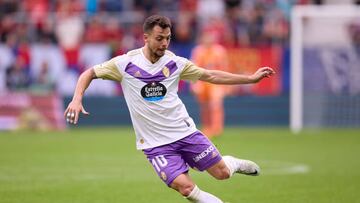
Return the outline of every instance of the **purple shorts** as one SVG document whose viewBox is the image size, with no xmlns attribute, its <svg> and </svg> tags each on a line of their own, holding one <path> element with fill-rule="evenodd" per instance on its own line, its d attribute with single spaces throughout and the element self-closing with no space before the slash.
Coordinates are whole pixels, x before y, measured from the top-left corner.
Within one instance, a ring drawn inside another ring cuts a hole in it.
<svg viewBox="0 0 360 203">
<path fill-rule="evenodd" d="M 222 158 L 219 152 L 209 139 L 200 132 L 196 132 L 182 139 L 169 144 L 164 145 L 148 149 L 142 150 L 148 159 L 153 166 L 159 177 L 169 186 L 175 178 L 181 174 L 188 172 L 189 166 L 196 170 L 203 171 L 207 169 L 220 161 Z"/>
</svg>

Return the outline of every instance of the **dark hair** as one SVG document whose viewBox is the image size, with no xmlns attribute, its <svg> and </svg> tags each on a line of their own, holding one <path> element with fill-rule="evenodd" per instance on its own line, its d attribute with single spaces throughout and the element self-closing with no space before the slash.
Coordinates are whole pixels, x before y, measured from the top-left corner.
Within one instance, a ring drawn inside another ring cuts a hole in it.
<svg viewBox="0 0 360 203">
<path fill-rule="evenodd" d="M 157 15 L 153 15 L 149 17 L 145 20 L 145 21 L 143 25 L 143 29 L 144 33 L 148 33 L 157 25 L 161 27 L 163 29 L 167 28 L 171 28 L 171 23 L 170 19 L 164 16 Z"/>
</svg>

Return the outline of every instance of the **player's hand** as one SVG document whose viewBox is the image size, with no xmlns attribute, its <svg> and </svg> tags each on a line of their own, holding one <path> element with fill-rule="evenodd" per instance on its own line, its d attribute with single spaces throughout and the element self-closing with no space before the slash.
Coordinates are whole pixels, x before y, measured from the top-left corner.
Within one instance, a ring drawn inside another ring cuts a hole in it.
<svg viewBox="0 0 360 203">
<path fill-rule="evenodd" d="M 89 114 L 84 108 L 81 103 L 82 102 L 71 101 L 64 113 L 64 118 L 65 116 L 66 121 L 72 124 L 77 124 L 79 117 L 80 112 L 84 114 L 85 115 L 89 115 Z"/>
<path fill-rule="evenodd" d="M 261 80 L 266 77 L 267 78 L 268 78 L 273 75 L 275 74 L 275 72 L 272 68 L 268 67 L 261 67 L 263 68 L 259 68 L 254 74 L 250 76 L 254 83 L 255 83 Z"/>
</svg>

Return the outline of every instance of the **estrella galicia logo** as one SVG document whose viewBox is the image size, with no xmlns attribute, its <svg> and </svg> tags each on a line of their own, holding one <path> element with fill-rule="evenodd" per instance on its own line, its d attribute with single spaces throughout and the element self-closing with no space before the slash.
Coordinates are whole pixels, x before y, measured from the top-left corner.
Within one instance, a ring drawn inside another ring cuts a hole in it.
<svg viewBox="0 0 360 203">
<path fill-rule="evenodd" d="M 162 84 L 158 82 L 151 82 L 144 86 L 141 90 L 141 94 L 144 99 L 148 101 L 158 101 L 163 99 L 166 94 L 167 90 L 165 86 Z"/>
</svg>

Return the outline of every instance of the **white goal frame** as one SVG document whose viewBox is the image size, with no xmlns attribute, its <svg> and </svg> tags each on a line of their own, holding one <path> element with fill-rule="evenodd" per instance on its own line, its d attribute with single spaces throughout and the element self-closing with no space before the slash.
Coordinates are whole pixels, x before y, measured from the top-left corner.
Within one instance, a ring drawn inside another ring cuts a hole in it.
<svg viewBox="0 0 360 203">
<path fill-rule="evenodd" d="M 324 17 L 322 18 L 331 17 L 331 18 L 338 17 L 360 17 L 360 6 L 350 5 L 301 5 L 293 7 L 291 15 L 291 24 L 290 47 L 291 51 L 290 78 L 290 128 L 293 133 L 299 133 L 303 128 L 303 68 L 302 70 L 303 62 L 303 57 L 302 53 L 303 49 L 303 40 L 302 36 L 303 30 L 303 24 L 302 20 L 306 17 Z"/>
</svg>

